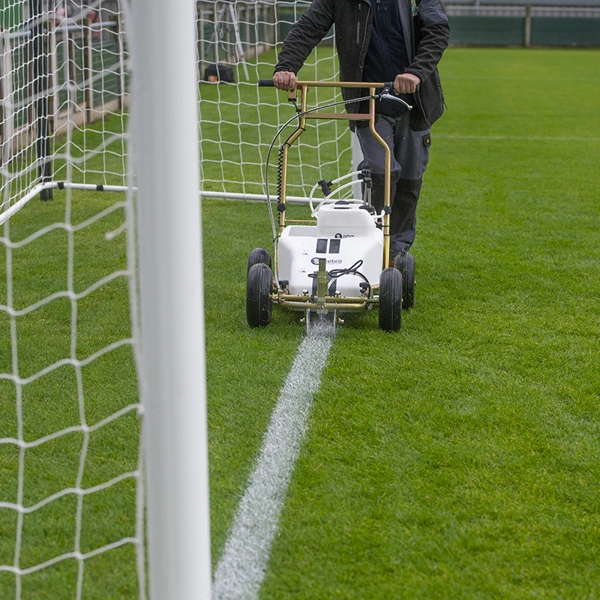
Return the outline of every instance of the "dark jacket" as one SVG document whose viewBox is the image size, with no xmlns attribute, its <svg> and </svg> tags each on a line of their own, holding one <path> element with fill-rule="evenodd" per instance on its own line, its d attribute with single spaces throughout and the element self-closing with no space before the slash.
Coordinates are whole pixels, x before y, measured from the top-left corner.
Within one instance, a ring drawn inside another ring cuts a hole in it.
<svg viewBox="0 0 600 600">
<path fill-rule="evenodd" d="M 336 44 L 340 65 L 340 81 L 362 81 L 364 60 L 369 44 L 372 25 L 372 12 L 371 3 L 377 0 L 314 0 L 293 27 L 284 42 L 275 71 L 289 71 L 297 73 L 313 49 L 322 39 L 334 24 Z M 449 31 L 448 20 L 439 0 L 417 0 L 414 17 L 410 0 L 398 0 L 404 36 L 409 62 L 406 71 L 419 77 L 421 83 L 415 95 L 416 106 L 411 115 L 411 128 L 415 130 L 428 129 L 444 112 L 444 101 L 437 66 L 449 41 Z M 343 89 L 344 100 L 351 100 L 366 94 L 365 90 L 355 89 Z"/>
</svg>

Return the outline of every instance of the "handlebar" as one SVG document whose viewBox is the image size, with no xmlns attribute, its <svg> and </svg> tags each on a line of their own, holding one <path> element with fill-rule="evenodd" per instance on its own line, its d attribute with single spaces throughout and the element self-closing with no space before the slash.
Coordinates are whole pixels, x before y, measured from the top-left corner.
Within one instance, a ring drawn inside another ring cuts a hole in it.
<svg viewBox="0 0 600 600">
<path fill-rule="evenodd" d="M 307 86 L 312 87 L 329 87 L 352 88 L 373 88 L 371 87 L 393 90 L 394 82 L 350 82 L 328 81 L 304 81 L 298 80 L 296 83 L 296 87 L 303 87 Z M 259 87 L 274 87 L 273 79 L 261 79 L 257 82 Z"/>
<path fill-rule="evenodd" d="M 404 105 L 410 111 L 413 107 L 404 100 L 392 94 L 393 90 L 393 82 L 349 82 L 327 81 L 296 81 L 296 89 L 300 89 L 304 94 L 309 87 L 328 87 L 351 88 L 369 88 L 373 90 L 380 87 L 382 91 L 374 96 L 376 99 L 396 101 Z M 275 87 L 272 79 L 260 79 L 258 82 L 259 87 Z"/>
</svg>

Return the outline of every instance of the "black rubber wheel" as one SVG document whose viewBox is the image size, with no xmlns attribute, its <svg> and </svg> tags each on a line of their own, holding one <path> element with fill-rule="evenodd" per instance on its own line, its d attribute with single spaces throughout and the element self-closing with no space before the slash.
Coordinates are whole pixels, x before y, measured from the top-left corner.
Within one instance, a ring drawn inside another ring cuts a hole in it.
<svg viewBox="0 0 600 600">
<path fill-rule="evenodd" d="M 272 273 L 270 267 L 263 263 L 258 263 L 251 266 L 248 272 L 247 282 L 246 303 L 246 309 L 247 321 L 250 327 L 260 327 L 268 325 L 271 321 L 272 309 L 272 303 L 270 297 L 272 286 Z"/>
<path fill-rule="evenodd" d="M 408 309 L 414 307 L 415 297 L 415 261 L 413 255 L 409 252 L 398 253 L 394 261 L 394 267 L 399 270 L 402 276 L 403 288 L 402 294 L 403 304 L 403 309 Z"/>
<path fill-rule="evenodd" d="M 250 254 L 248 261 L 247 270 L 248 272 L 252 266 L 256 264 L 264 264 L 270 267 L 272 266 L 271 257 L 269 253 L 266 249 L 262 248 L 255 248 Z"/>
<path fill-rule="evenodd" d="M 395 268 L 387 268 L 382 272 L 380 277 L 379 298 L 379 328 L 385 331 L 399 331 L 401 327 L 402 299 L 402 276 L 399 270 Z"/>
</svg>

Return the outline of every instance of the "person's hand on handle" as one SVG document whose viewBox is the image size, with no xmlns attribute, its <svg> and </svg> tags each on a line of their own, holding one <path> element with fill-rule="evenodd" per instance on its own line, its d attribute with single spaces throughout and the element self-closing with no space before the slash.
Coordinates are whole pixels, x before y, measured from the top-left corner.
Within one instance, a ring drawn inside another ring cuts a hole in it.
<svg viewBox="0 0 600 600">
<path fill-rule="evenodd" d="M 273 83 L 276 88 L 281 90 L 290 91 L 294 91 L 296 87 L 297 78 L 294 72 L 278 71 L 273 76 Z"/>
<path fill-rule="evenodd" d="M 397 75 L 394 82 L 394 91 L 397 93 L 414 93 L 421 82 L 420 78 L 410 73 L 403 73 Z"/>
</svg>

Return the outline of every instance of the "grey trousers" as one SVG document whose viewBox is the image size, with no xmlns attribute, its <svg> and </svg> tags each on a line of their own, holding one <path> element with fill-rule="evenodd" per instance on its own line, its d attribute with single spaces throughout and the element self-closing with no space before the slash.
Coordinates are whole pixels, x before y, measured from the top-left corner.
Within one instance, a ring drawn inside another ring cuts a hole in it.
<svg viewBox="0 0 600 600">
<path fill-rule="evenodd" d="M 381 115 L 377 118 L 376 129 L 391 150 L 391 187 L 390 192 L 392 209 L 390 221 L 390 236 L 392 256 L 399 252 L 408 250 L 414 241 L 416 233 L 416 213 L 423 175 L 429 160 L 429 150 L 431 142 L 430 130 L 414 132 L 409 127 L 410 114 L 406 113 L 399 118 L 393 118 Z M 373 181 L 372 202 L 378 212 L 382 210 L 384 199 L 385 150 L 373 137 L 368 127 L 357 127 L 356 131 L 363 155 L 359 168 L 370 169 Z"/>
</svg>

